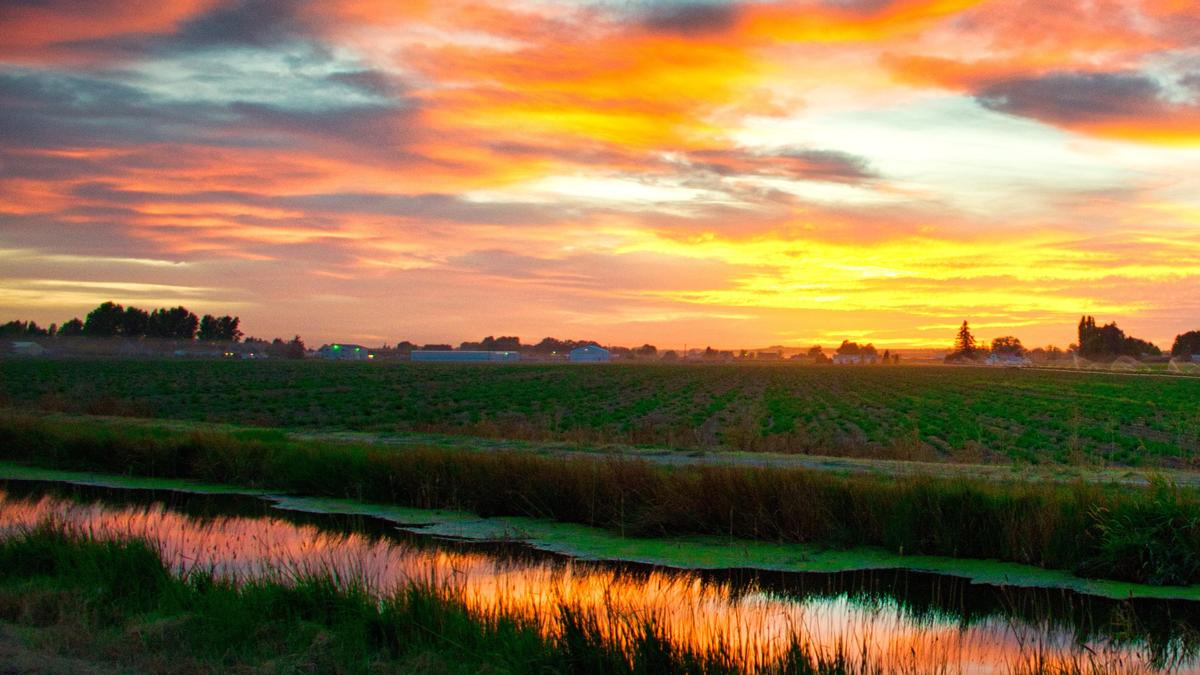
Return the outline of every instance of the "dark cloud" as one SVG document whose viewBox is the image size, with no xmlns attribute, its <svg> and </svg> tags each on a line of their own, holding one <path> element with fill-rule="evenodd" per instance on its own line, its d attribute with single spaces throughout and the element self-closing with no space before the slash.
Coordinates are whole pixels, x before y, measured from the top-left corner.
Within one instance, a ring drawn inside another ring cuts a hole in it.
<svg viewBox="0 0 1200 675">
<path fill-rule="evenodd" d="M 330 75 L 327 79 L 333 82 L 353 88 L 368 94 L 391 97 L 401 93 L 405 90 L 393 77 L 381 71 L 375 70 L 359 70 L 348 72 L 341 72 Z"/>
<path fill-rule="evenodd" d="M 785 164 L 794 176 L 814 180 L 824 180 L 836 182 L 857 182 L 875 179 L 879 177 L 872 169 L 864 158 L 840 151 L 824 150 L 799 150 L 781 154 L 780 158 L 791 161 Z"/>
<path fill-rule="evenodd" d="M 895 0 L 823 0 L 823 4 L 829 7 L 840 9 L 845 9 L 861 13 L 870 13 L 878 11 L 890 6 L 895 3 Z"/>
<path fill-rule="evenodd" d="M 362 105 L 353 107 L 322 110 L 299 110 L 253 103 L 233 103 L 227 108 L 235 117 L 229 126 L 241 127 L 249 138 L 264 139 L 258 134 L 281 134 L 287 140 L 294 140 L 298 137 L 340 141 L 370 152 L 394 152 L 407 143 L 411 127 L 406 121 L 414 111 L 404 105 Z M 404 160 L 403 156 L 392 155 L 396 160 Z"/>
<path fill-rule="evenodd" d="M 213 190 L 166 194 L 117 188 L 110 182 L 92 181 L 75 185 L 69 194 L 91 205 L 89 209 L 102 208 L 120 209 L 150 202 L 161 202 L 167 197 L 172 204 L 242 204 L 255 207 L 301 211 L 313 217 L 356 215 L 386 216 L 432 222 L 509 225 L 548 225 L 561 222 L 564 216 L 579 215 L 568 206 L 524 203 L 492 203 L 469 201 L 453 195 L 432 193 L 414 195 L 346 192 L 302 195 L 269 195 L 248 191 Z"/>
<path fill-rule="evenodd" d="M 775 175 L 798 179 L 846 183 L 866 182 L 879 178 L 865 159 L 845 152 L 830 150 L 796 149 L 774 154 L 759 154 L 736 150 L 704 151 L 690 154 L 687 159 L 691 164 L 722 175 Z"/>
<path fill-rule="evenodd" d="M 187 104 L 153 104 L 141 90 L 123 84 L 85 77 L 29 71 L 25 72 L 0 72 L 0 145 L 7 147 L 53 147 L 103 145 L 158 141 L 170 138 L 198 139 L 196 123 L 203 122 L 205 114 L 201 107 Z"/>
<path fill-rule="evenodd" d="M 1194 92 L 1196 96 L 1200 96 L 1200 72 L 1187 75 L 1180 80 L 1180 84 L 1184 87 Z"/>
<path fill-rule="evenodd" d="M 92 56 L 125 59 L 193 52 L 200 50 L 236 47 L 272 47 L 284 43 L 301 41 L 311 43 L 313 31 L 304 22 L 299 11 L 303 4 L 302 0 L 235 0 L 193 17 L 168 32 L 118 34 L 96 39 L 70 41 L 59 43 L 56 47 Z"/>
<path fill-rule="evenodd" d="M 1166 106 L 1160 98 L 1161 88 L 1154 80 L 1141 75 L 1130 73 L 1058 73 L 1039 77 L 1011 79 L 993 83 L 976 93 L 976 100 L 987 109 L 1062 124 L 1098 122 L 1140 116 L 1150 117 L 1163 112 Z"/>
<path fill-rule="evenodd" d="M 238 45 L 262 47 L 272 45 L 289 39 L 306 32 L 299 19 L 299 10 L 303 3 L 299 0 L 238 0 L 230 4 L 216 8 L 185 23 L 171 40 L 175 44 L 183 46 L 221 46 Z"/>
<path fill-rule="evenodd" d="M 689 34 L 724 31 L 732 27 L 737 20 L 737 8 L 729 4 L 694 2 L 682 3 L 660 4 L 649 9 L 640 18 L 640 24 L 651 31 Z"/>
<path fill-rule="evenodd" d="M 469 201 L 453 195 L 442 194 L 395 195 L 371 193 L 334 193 L 280 198 L 271 200 L 273 205 L 310 211 L 379 215 L 418 219 L 439 222 L 510 225 L 548 225 L 561 222 L 563 217 L 571 215 L 573 211 L 570 206 L 520 203 L 492 203 Z"/>
<path fill-rule="evenodd" d="M 112 146 L 133 146 L 147 143 L 170 142 L 246 147 L 260 146 L 294 148 L 306 141 L 316 143 L 332 140 L 357 149 L 369 156 L 390 153 L 391 160 L 402 161 L 406 158 L 401 151 L 414 127 L 411 118 L 417 112 L 413 103 L 405 99 L 313 110 L 297 109 L 254 102 L 188 101 L 162 101 L 136 87 L 103 79 L 37 71 L 0 72 L 0 148 L 34 148 Z M 324 78 L 310 82 L 315 89 Z"/>
</svg>

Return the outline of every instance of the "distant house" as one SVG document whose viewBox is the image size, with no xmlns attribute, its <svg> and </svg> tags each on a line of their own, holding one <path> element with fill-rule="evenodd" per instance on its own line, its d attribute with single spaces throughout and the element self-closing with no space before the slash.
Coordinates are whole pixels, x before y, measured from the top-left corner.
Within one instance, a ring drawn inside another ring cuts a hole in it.
<svg viewBox="0 0 1200 675">
<path fill-rule="evenodd" d="M 861 354 L 863 353 L 835 354 L 832 359 L 832 362 L 837 365 L 864 365 L 862 364 L 872 365 L 878 362 L 878 355 L 873 353 Z"/>
<path fill-rule="evenodd" d="M 329 360 L 365 361 L 374 358 L 369 349 L 361 345 L 337 343 L 323 346 L 317 350 L 317 357 Z"/>
<path fill-rule="evenodd" d="M 754 357 L 754 360 L 759 361 L 778 361 L 782 360 L 783 355 L 781 351 L 757 351 Z"/>
<path fill-rule="evenodd" d="M 1010 367 L 1022 367 L 1032 365 L 1032 362 L 1026 356 L 1010 353 L 999 353 L 993 352 L 983 361 L 987 366 Z"/>
<path fill-rule="evenodd" d="M 41 357 L 46 355 L 49 351 L 38 343 L 30 341 L 16 341 L 11 343 L 11 352 L 14 356 L 31 357 Z"/>
<path fill-rule="evenodd" d="M 573 363 L 588 363 L 607 362 L 611 360 L 611 355 L 609 350 L 603 348 L 595 345 L 588 345 L 571 350 L 569 354 L 568 360 Z"/>
<path fill-rule="evenodd" d="M 521 357 L 520 353 L 516 351 L 486 351 L 464 350 L 412 350 L 410 357 L 413 362 L 515 362 L 520 361 Z"/>
</svg>

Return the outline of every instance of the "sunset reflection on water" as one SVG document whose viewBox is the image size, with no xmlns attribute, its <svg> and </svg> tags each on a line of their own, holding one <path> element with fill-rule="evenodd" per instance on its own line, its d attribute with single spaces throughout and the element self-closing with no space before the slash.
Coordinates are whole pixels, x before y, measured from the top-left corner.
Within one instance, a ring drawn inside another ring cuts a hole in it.
<svg viewBox="0 0 1200 675">
<path fill-rule="evenodd" d="M 1066 671 L 1150 672 L 1148 657 L 1139 646 L 1094 641 L 1079 645 L 1067 628 L 1031 625 L 997 616 L 966 623 L 948 613 L 926 612 L 918 616 L 887 596 L 864 598 L 845 595 L 796 598 L 759 588 L 703 579 L 695 573 L 663 570 L 631 572 L 611 567 L 557 560 L 520 560 L 485 552 L 421 546 L 355 532 L 339 533 L 274 517 L 225 516 L 197 519 L 159 504 L 133 505 L 78 502 L 58 497 L 16 498 L 0 490 L 0 536 L 7 536 L 52 521 L 74 534 L 105 540 L 135 538 L 149 540 L 178 574 L 201 570 L 234 581 L 269 578 L 285 582 L 311 576 L 332 576 L 342 584 L 357 584 L 383 599 L 415 583 L 433 586 L 483 617 L 512 616 L 536 622 L 549 635 L 560 630 L 560 607 L 569 607 L 580 616 L 592 618 L 609 639 L 625 645 L 630 634 L 649 622 L 672 644 L 701 653 L 724 653 L 749 672 L 767 669 L 798 642 L 816 654 L 844 651 L 853 661 L 881 666 L 888 672 L 931 673 L 1022 673 L 1039 664 L 1043 672 Z M 1197 672 L 1176 667 L 1173 672 Z"/>
</svg>

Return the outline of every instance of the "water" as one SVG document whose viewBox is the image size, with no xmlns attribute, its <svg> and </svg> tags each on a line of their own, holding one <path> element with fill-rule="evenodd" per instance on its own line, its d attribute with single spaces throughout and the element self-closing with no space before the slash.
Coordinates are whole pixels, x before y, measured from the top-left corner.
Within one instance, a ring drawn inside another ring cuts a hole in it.
<svg viewBox="0 0 1200 675">
<path fill-rule="evenodd" d="M 818 653 L 848 652 L 853 661 L 882 667 L 888 672 L 931 673 L 1093 672 L 1200 672 L 1194 636 L 1200 635 L 1200 603 L 1176 601 L 1111 601 L 1060 590 L 1001 588 L 973 585 L 954 578 L 896 571 L 823 575 L 737 571 L 708 573 L 568 560 L 511 546 L 467 545 L 400 533 L 385 522 L 371 519 L 280 512 L 253 498 L 198 496 L 12 482 L 0 485 L 0 537 L 52 520 L 76 533 L 104 539 L 139 538 L 151 541 L 178 574 L 201 570 L 238 581 L 266 577 L 286 582 L 311 575 L 332 573 L 342 583 L 356 583 L 384 598 L 414 583 L 431 585 L 484 617 L 507 615 L 534 621 L 548 635 L 557 632 L 561 606 L 595 619 L 608 638 L 622 645 L 633 629 L 651 621 L 671 643 L 700 652 L 715 651 L 733 656 L 747 671 L 765 669 L 797 642 Z"/>
</svg>

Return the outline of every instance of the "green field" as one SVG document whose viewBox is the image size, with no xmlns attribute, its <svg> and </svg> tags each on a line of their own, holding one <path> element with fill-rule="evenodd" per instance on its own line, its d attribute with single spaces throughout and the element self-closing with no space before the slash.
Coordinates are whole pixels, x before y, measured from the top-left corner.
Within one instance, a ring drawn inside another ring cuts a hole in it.
<svg viewBox="0 0 1200 675">
<path fill-rule="evenodd" d="M 0 363 L 0 405 L 95 414 L 122 415 L 323 431 L 433 432 L 525 440 L 661 446 L 690 449 L 761 451 L 937 461 L 1063 463 L 1192 467 L 1200 460 L 1200 378 L 1055 371 L 938 367 L 854 367 L 612 365 L 592 368 L 561 365 L 511 365 L 499 366 L 387 363 L 109 361 L 8 361 Z"/>
</svg>

